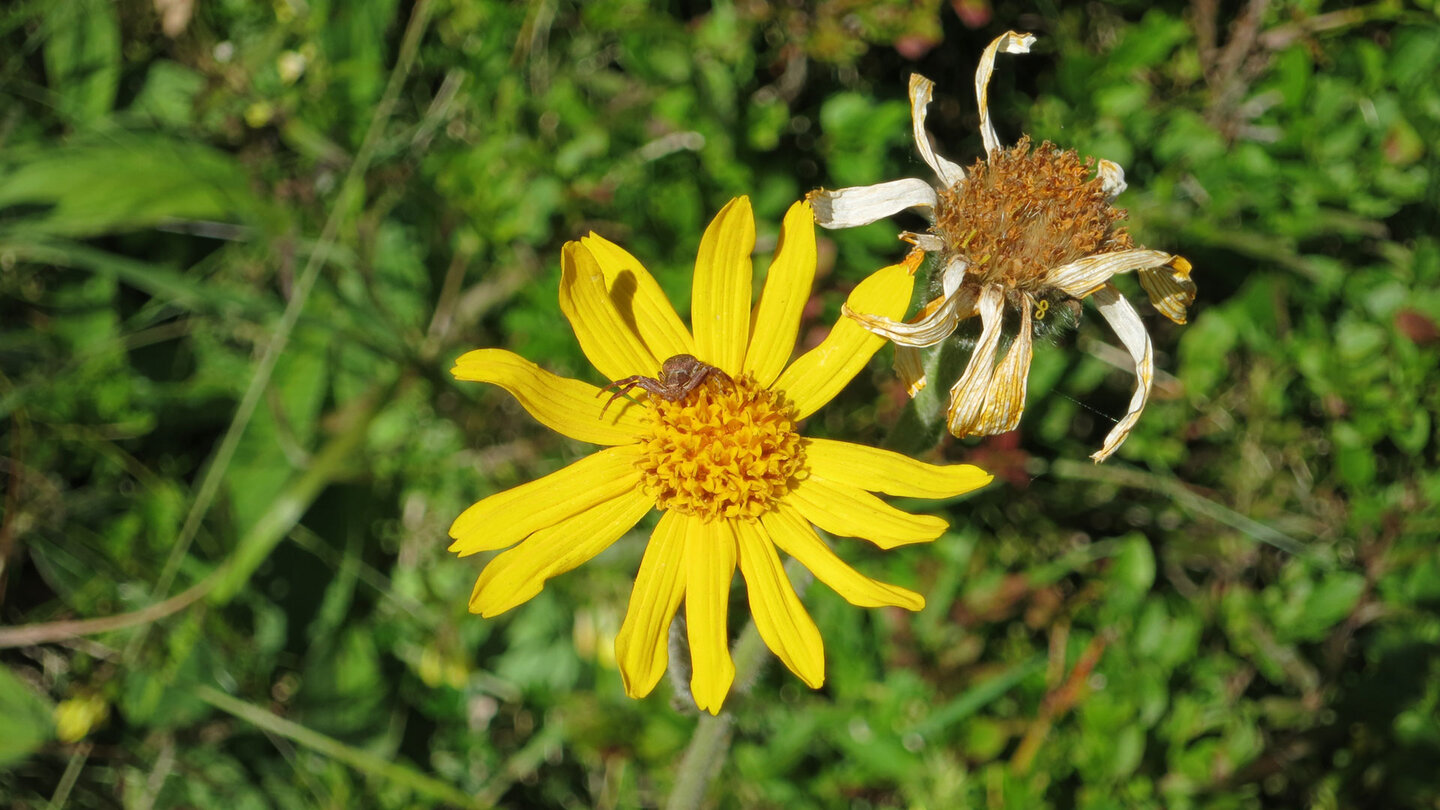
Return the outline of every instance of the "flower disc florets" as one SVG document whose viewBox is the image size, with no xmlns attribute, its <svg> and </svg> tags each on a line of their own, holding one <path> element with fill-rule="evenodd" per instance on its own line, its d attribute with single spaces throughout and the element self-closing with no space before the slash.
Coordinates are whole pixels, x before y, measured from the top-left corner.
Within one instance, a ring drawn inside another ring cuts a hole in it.
<svg viewBox="0 0 1440 810">
<path fill-rule="evenodd" d="M 804 466 L 804 454 L 791 408 L 779 393 L 761 387 L 748 375 L 734 379 L 733 385 L 705 384 L 678 401 L 653 396 L 647 399 L 652 413 L 650 434 L 642 439 L 639 467 L 645 488 L 655 497 L 657 508 L 690 514 L 707 521 L 722 518 L 758 518 L 790 490 Z"/>
<path fill-rule="evenodd" d="M 933 232 L 943 240 L 947 255 L 941 266 L 956 256 L 967 263 L 967 282 L 982 286 L 996 284 L 1011 292 L 1046 298 L 1055 290 L 1046 281 L 1049 270 L 1095 254 L 1132 249 L 1135 245 L 1123 227 L 1124 211 L 1115 207 L 1103 181 L 1093 169 L 1093 160 L 1082 160 L 1075 150 L 1063 150 L 1047 141 L 1033 150 L 1027 135 L 1014 146 L 996 151 L 986 160 L 977 160 L 969 170 L 967 179 L 948 188 L 938 189 Z"/>
</svg>

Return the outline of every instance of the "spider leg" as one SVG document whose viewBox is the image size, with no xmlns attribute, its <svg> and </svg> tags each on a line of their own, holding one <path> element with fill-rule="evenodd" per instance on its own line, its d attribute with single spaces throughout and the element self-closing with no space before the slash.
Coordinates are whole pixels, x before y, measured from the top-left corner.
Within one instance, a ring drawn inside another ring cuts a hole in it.
<svg viewBox="0 0 1440 810">
<path fill-rule="evenodd" d="M 600 414 L 602 418 L 608 408 L 615 400 L 623 397 L 633 402 L 638 402 L 629 396 L 629 392 L 642 383 L 645 378 L 636 376 L 632 376 L 611 382 L 597 391 L 597 397 L 604 393 L 613 389 L 614 393 L 604 404 Z"/>
<path fill-rule="evenodd" d="M 734 381 L 725 371 L 713 366 L 707 366 L 691 380 L 687 388 L 687 393 L 699 387 L 709 380 L 713 379 L 722 384 L 723 388 L 734 389 Z"/>
<path fill-rule="evenodd" d="M 600 394 L 613 389 L 621 389 L 628 390 L 638 385 L 640 380 L 645 378 L 638 375 L 634 375 L 613 381 L 599 388 L 596 394 L 597 398 Z"/>
<path fill-rule="evenodd" d="M 675 399 L 682 399 L 688 396 L 702 386 L 707 376 L 705 373 L 697 373 L 686 380 L 683 385 L 674 390 L 675 395 Z"/>
</svg>

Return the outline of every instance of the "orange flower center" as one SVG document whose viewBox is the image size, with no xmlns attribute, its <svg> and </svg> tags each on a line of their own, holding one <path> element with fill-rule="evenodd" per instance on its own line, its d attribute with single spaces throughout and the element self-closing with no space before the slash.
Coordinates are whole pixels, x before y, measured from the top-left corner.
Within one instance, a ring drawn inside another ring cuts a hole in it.
<svg viewBox="0 0 1440 810">
<path fill-rule="evenodd" d="M 733 386 L 713 378 L 682 399 L 672 401 L 656 396 L 646 397 L 652 416 L 650 434 L 641 439 L 642 456 L 638 464 L 646 488 L 655 498 L 659 509 L 674 509 L 709 521 L 718 518 L 757 518 L 788 491 L 804 466 L 804 454 L 791 408 L 780 393 L 758 386 L 749 375 L 735 378 Z"/>
</svg>

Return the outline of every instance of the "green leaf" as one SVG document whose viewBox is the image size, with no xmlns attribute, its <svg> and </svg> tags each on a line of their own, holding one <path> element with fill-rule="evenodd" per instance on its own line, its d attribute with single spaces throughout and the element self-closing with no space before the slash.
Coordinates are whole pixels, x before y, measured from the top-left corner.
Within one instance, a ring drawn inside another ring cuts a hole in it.
<svg viewBox="0 0 1440 810">
<path fill-rule="evenodd" d="M 784 101 L 776 97 L 752 98 L 748 116 L 749 122 L 747 139 L 751 147 L 761 151 L 769 151 L 777 147 L 784 132 L 791 120 L 790 110 Z"/>
<path fill-rule="evenodd" d="M 1129 534 L 1119 540 L 1119 549 L 1113 561 L 1107 577 L 1110 584 L 1107 600 L 1109 608 L 1115 612 L 1117 618 L 1131 616 L 1153 584 L 1156 571 L 1156 563 L 1149 541 L 1138 532 Z"/>
<path fill-rule="evenodd" d="M 119 23 L 116 4 L 107 0 L 59 0 L 48 7 L 45 18 L 47 34 L 43 52 L 47 77 L 57 97 L 59 109 L 73 125 L 92 125 L 105 118 L 113 107 L 119 84 L 121 54 Z"/>
<path fill-rule="evenodd" d="M 53 707 L 45 696 L 33 690 L 28 683 L 15 675 L 6 667 L 0 666 L 0 767 L 5 767 L 24 759 L 46 742 L 54 738 L 54 726 L 52 716 Z"/>
<path fill-rule="evenodd" d="M 377 648 L 373 638 L 362 629 L 354 628 L 341 635 L 336 643 L 318 643 L 312 649 L 305 670 L 304 689 L 300 694 L 305 724 L 311 728 L 328 734 L 351 735 L 383 730 L 383 723 L 377 722 L 386 696 L 386 683 Z"/>
<path fill-rule="evenodd" d="M 1329 629 L 1350 615 L 1358 603 L 1366 588 L 1365 576 L 1355 572 L 1337 571 L 1330 573 L 1317 583 L 1305 582 L 1293 592 L 1289 604 L 1289 615 L 1282 614 L 1276 617 L 1278 628 L 1285 640 L 1316 641 L 1323 639 Z"/>
<path fill-rule="evenodd" d="M 1338 422 L 1333 425 L 1331 434 L 1335 447 L 1336 466 L 1342 480 L 1351 487 L 1360 488 L 1367 486 L 1373 481 L 1377 470 L 1374 446 L 1352 422 Z"/>
<path fill-rule="evenodd" d="M 1219 384 L 1228 377 L 1230 369 L 1229 359 L 1240 334 L 1234 322 L 1242 316 L 1227 310 L 1214 309 L 1203 312 L 1186 329 L 1180 341 L 1178 375 L 1190 391 L 1201 396 L 1211 396 Z"/>
<path fill-rule="evenodd" d="M 197 722 L 210 712 L 208 705 L 193 695 L 189 688 L 209 680 L 214 659 L 201 614 L 189 613 L 178 620 L 165 635 L 164 657 L 157 665 L 132 667 L 126 670 L 118 706 L 128 722 L 138 726 L 176 728 Z"/>
<path fill-rule="evenodd" d="M 1158 9 L 1150 9 L 1139 24 L 1129 27 L 1123 40 L 1107 54 L 1107 70 L 1123 75 L 1139 69 L 1157 65 L 1167 58 L 1176 47 L 1193 36 L 1191 25 L 1184 20 Z"/>
<path fill-rule="evenodd" d="M 145 83 L 126 112 L 143 123 L 157 124 L 174 129 L 180 129 L 192 123 L 195 111 L 195 96 L 205 87 L 205 78 L 199 73 L 179 63 L 167 60 L 157 60 L 150 68 Z"/>
<path fill-rule="evenodd" d="M 820 123 L 826 139 L 825 150 L 829 172 L 826 185 L 841 186 L 875 183 L 895 179 L 886 168 L 886 159 L 891 147 L 911 143 L 908 106 L 899 102 L 878 102 L 857 93 L 837 93 L 825 101 L 820 112 Z M 940 152 L 957 161 L 961 158 L 941 147 Z"/>
<path fill-rule="evenodd" d="M 227 318 L 250 317 L 258 319 L 272 317 L 277 308 L 272 302 L 261 297 L 248 287 L 220 286 L 169 268 L 62 239 L 13 239 L 0 232 L 0 249 L 22 261 L 81 269 L 102 276 L 115 278 L 164 302 L 184 309 L 219 314 Z M 8 411 L 0 406 L 0 416 Z"/>
<path fill-rule="evenodd" d="M 946 704 L 939 706 L 912 729 L 923 737 L 940 733 L 960 723 L 998 699 L 1022 681 L 1043 670 L 1047 658 L 1042 653 L 1023 663 L 1016 664 L 971 687 Z"/>
<path fill-rule="evenodd" d="M 272 394 L 258 407 L 249 427 L 238 445 L 226 478 L 238 535 L 250 531 L 287 487 L 308 453 L 312 452 L 318 419 L 329 386 L 328 357 L 330 345 L 326 336 L 314 330 L 297 329 L 287 351 L 277 361 L 271 383 Z"/>
<path fill-rule="evenodd" d="M 1394 46 L 1390 49 L 1389 72 L 1395 83 L 1406 90 L 1422 83 L 1433 85 L 1435 64 L 1440 58 L 1440 34 L 1432 27 L 1406 29 L 1395 37 Z"/>
<path fill-rule="evenodd" d="M 248 179 L 234 158 L 202 144 L 152 136 L 114 136 L 102 142 L 14 150 L 0 159 L 0 228 L 15 234 L 81 237 L 142 229 L 175 220 L 253 221 L 259 218 L 261 207 L 250 189 Z M 5 208 L 25 207 L 6 216 Z"/>
</svg>

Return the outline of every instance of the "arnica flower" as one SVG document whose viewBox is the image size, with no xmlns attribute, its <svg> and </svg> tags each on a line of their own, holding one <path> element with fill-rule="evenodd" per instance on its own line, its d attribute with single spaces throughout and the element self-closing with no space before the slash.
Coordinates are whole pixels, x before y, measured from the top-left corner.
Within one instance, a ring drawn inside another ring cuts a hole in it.
<svg viewBox="0 0 1440 810">
<path fill-rule="evenodd" d="M 1122 226 L 1125 212 L 1112 204 L 1126 186 L 1122 168 L 1111 161 L 1100 160 L 1092 175 L 1091 162 L 1047 142 L 1033 148 L 1028 138 L 1002 149 L 990 117 L 986 92 L 997 52 L 1026 53 L 1035 37 L 1010 31 L 989 44 L 981 57 L 975 81 L 985 155 L 967 171 L 934 151 L 924 124 L 934 83 L 913 73 L 909 85 L 913 134 L 918 151 L 939 180 L 904 179 L 877 185 L 811 193 L 818 224 L 828 228 L 856 227 L 911 208 L 922 212 L 932 224 L 927 234 L 904 233 L 902 238 L 936 257 L 937 295 L 909 322 L 898 322 L 881 313 L 850 306 L 846 313 L 870 330 L 897 343 L 896 366 L 913 396 L 927 383 L 918 348 L 936 345 L 955 332 L 960 322 L 978 314 L 982 327 L 965 371 L 950 393 L 946 427 L 956 436 L 997 434 L 1016 429 L 1023 409 L 1034 335 L 1056 326 L 1073 326 L 1080 312 L 1080 301 L 1089 298 L 1119 337 L 1134 362 L 1138 382 L 1127 411 L 1091 458 L 1100 463 L 1116 451 L 1140 416 L 1152 385 L 1153 355 L 1150 338 L 1137 312 L 1110 281 L 1112 276 L 1134 270 L 1157 310 L 1182 325 L 1197 290 L 1183 257 L 1137 246 Z M 1019 312 L 1018 327 L 1009 333 L 1009 347 L 997 364 L 1006 311 Z"/>
<path fill-rule="evenodd" d="M 727 204 L 704 233 L 694 270 L 690 330 L 686 328 L 650 273 L 628 252 L 594 233 L 563 248 L 560 304 L 585 354 L 604 378 L 623 382 L 645 377 L 657 394 L 635 388 L 635 399 L 614 399 L 609 390 L 556 376 L 506 350 L 480 349 L 461 356 L 452 372 L 458 379 L 499 384 L 542 424 L 577 440 L 606 447 L 543 478 L 488 497 L 467 509 L 452 525 L 453 551 L 463 555 L 509 548 L 484 566 L 469 602 L 471 611 L 491 618 L 536 596 L 549 578 L 573 569 L 606 549 L 653 509 L 662 511 L 644 553 L 615 649 L 626 692 L 636 698 L 649 694 L 667 667 L 669 626 L 683 600 L 692 667 L 691 690 L 698 707 L 717 714 L 736 676 L 728 649 L 727 608 L 735 568 L 743 575 L 753 618 L 766 645 L 806 684 L 818 688 L 824 680 L 823 640 L 784 573 L 777 549 L 794 558 L 853 605 L 920 610 L 925 600 L 913 591 L 869 579 L 842 562 L 811 525 L 840 536 L 863 538 L 884 549 L 933 540 L 948 526 L 942 519 L 898 511 L 871 493 L 927 498 L 952 497 L 985 485 L 992 477 L 973 465 L 933 466 L 894 453 L 838 441 L 800 438 L 796 426 L 836 395 L 867 363 L 885 340 L 844 318 L 819 345 L 788 365 L 817 264 L 813 214 L 808 202 L 790 208 L 758 303 L 752 308 L 754 225 L 749 200 L 743 196 Z M 853 310 L 900 317 L 911 299 L 913 264 L 883 268 L 854 288 L 847 300 Z M 700 385 L 664 387 L 666 372 L 678 369 L 702 372 L 712 367 Z"/>
</svg>

